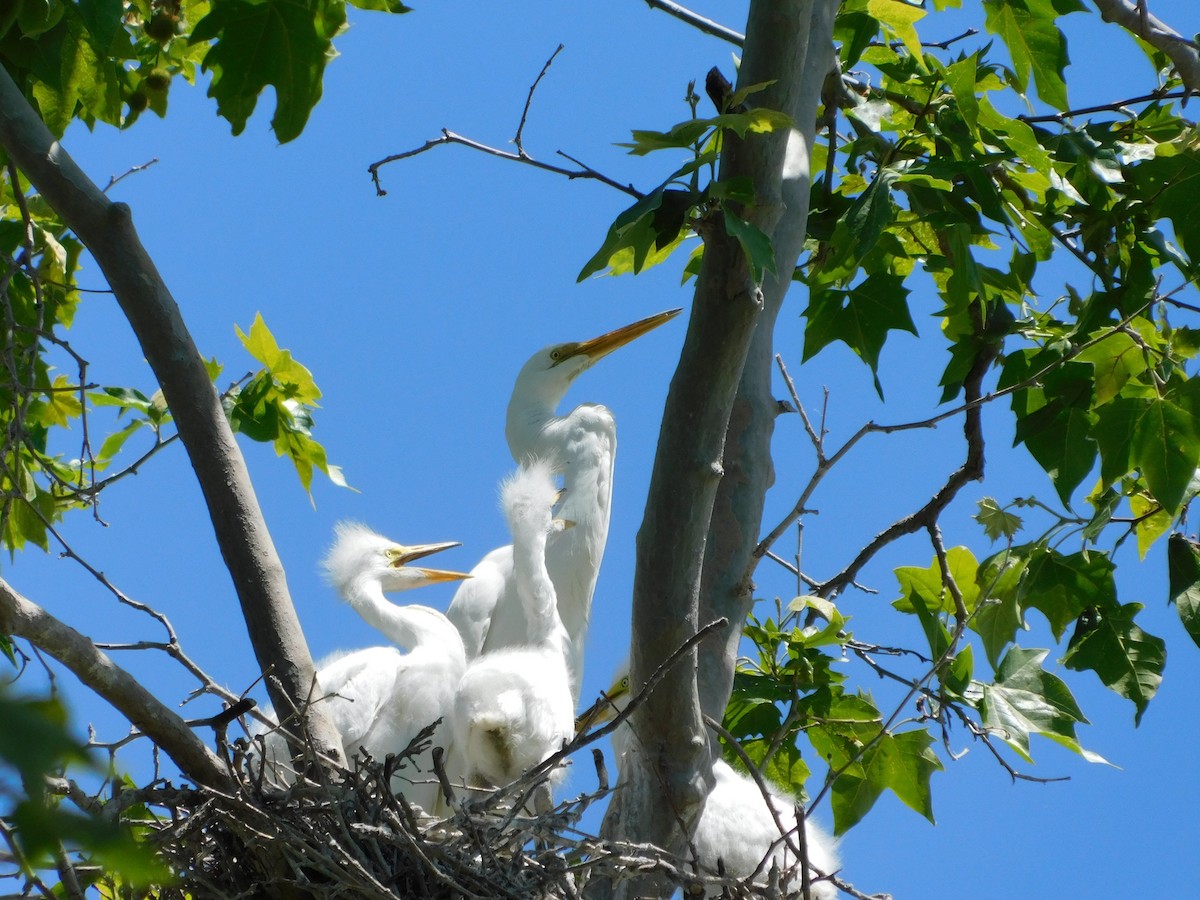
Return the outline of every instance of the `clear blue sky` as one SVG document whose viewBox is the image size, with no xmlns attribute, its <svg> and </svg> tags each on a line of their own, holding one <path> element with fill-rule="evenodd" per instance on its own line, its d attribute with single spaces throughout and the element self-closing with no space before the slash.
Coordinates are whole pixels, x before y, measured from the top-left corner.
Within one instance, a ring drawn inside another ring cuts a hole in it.
<svg viewBox="0 0 1200 900">
<path fill-rule="evenodd" d="M 316 575 L 336 520 L 356 518 L 401 541 L 460 540 L 438 563 L 463 570 L 508 538 L 496 504 L 496 483 L 512 466 L 503 437 L 504 409 L 516 370 L 533 351 L 550 342 L 586 338 L 652 312 L 689 303 L 690 289 L 678 287 L 681 259 L 637 278 L 574 280 L 627 198 L 599 184 L 567 180 L 451 146 L 382 170 L 388 197 L 376 198 L 365 167 L 383 156 L 417 146 L 445 127 L 501 147 L 512 138 L 529 85 L 558 42 L 566 45 L 535 96 L 524 138 L 529 153 L 551 161 L 560 149 L 621 180 L 656 185 L 670 159 L 633 160 L 613 145 L 634 128 L 660 128 L 686 117 L 685 86 L 716 64 L 732 76 L 731 48 L 638 3 L 485 5 L 448 0 L 395 19 L 355 10 L 325 78 L 325 95 L 300 140 L 279 147 L 268 129 L 271 97 L 236 140 L 200 90 L 174 85 L 166 122 L 146 115 L 131 132 L 71 130 L 65 146 L 98 183 L 155 157 L 157 165 L 115 187 L 180 305 L 202 353 L 222 360 L 231 379 L 254 367 L 233 331 L 260 311 L 280 342 L 313 371 L 325 395 L 315 432 L 358 493 L 316 481 L 312 506 L 290 467 L 268 447 L 242 443 L 314 655 L 379 642 Z M 1183 897 L 1195 890 L 1200 867 L 1188 826 L 1200 798 L 1194 763 L 1200 657 L 1166 604 L 1165 556 L 1160 547 L 1142 565 L 1126 550 L 1119 559 L 1120 599 L 1148 605 L 1143 626 L 1168 640 L 1169 660 L 1162 689 L 1136 730 L 1132 705 L 1106 692 L 1090 674 L 1061 672 L 1093 722 L 1080 739 L 1118 767 L 1092 766 L 1047 741 L 1034 742 L 1037 776 L 1071 776 L 1059 785 L 1016 784 L 962 731 L 951 734 L 951 749 L 971 751 L 934 778 L 936 828 L 889 796 L 843 840 L 844 876 L 863 891 L 889 891 L 899 900 L 935 897 Z M 73 547 L 129 594 L 166 612 L 193 658 L 237 693 L 258 676 L 234 597 L 184 453 L 176 447 L 103 496 L 104 528 L 80 513 L 64 529 Z M 614 517 L 594 609 L 584 693 L 594 697 L 627 649 L 633 553 L 663 400 L 686 326 L 681 318 L 625 349 L 582 377 L 567 400 L 605 402 L 620 423 Z M 805 535 L 804 568 L 818 577 L 835 572 L 878 530 L 924 501 L 962 457 L 961 430 L 954 421 L 932 432 L 867 441 L 823 484 Z M 828 386 L 831 441 L 838 442 L 869 418 L 899 423 L 935 412 L 944 353 L 932 294 L 913 293 L 920 339 L 893 332 L 880 364 L 889 404 L 878 403 L 868 369 L 839 347 L 800 367 L 804 298 L 797 290 L 782 314 L 777 343 L 812 411 Z M 33 551 L 5 567 L 16 588 L 100 641 L 160 640 L 156 624 L 121 607 L 75 563 Z M 1141 93 L 1155 85 L 1150 67 L 1128 36 L 1088 13 L 1064 20 L 1071 42 L 1070 88 L 1075 105 Z M 979 497 L 1054 496 L 1046 479 L 1012 443 L 1007 412 L 988 414 L 988 481 L 971 487 L 942 526 L 948 541 L 987 555 L 988 543 L 970 516 Z M 156 388 L 115 302 L 100 294 L 83 303 L 72 337 L 98 383 Z M 886 644 L 921 643 L 916 622 L 890 612 L 896 564 L 929 564 L 928 542 L 916 538 L 880 558 L 860 579 L 880 594 L 849 593 L 842 602 L 857 637 Z M 766 519 L 771 525 L 791 507 L 813 459 L 796 417 L 783 417 L 776 436 L 777 482 Z M 118 658 L 173 704 L 195 685 L 158 654 L 124 652 Z M 63 677 L 75 714 L 109 740 L 124 733 L 118 717 Z M 1200 30 L 1200 16 L 1188 0 L 1153 0 L 1151 7 L 1186 35 Z M 789 600 L 795 584 L 781 569 L 760 569 L 760 594 Z M 746 3 L 709 3 L 696 7 L 740 29 Z M 921 29 L 926 40 L 956 35 L 964 15 L 940 25 L 935 14 Z M 846 669 L 884 705 L 893 692 L 853 664 Z M 1037 281 L 1046 303 L 1057 297 L 1066 275 L 1045 271 Z M 452 591 L 434 588 L 409 598 L 444 608 Z M 121 759 L 136 772 L 146 772 L 146 754 L 134 744 Z M 585 762 L 570 784 L 581 791 L 595 784 Z M 1051 646 L 1036 620 L 1025 646 Z M 186 715 L 206 716 L 215 704 L 203 699 Z M 94 265 L 80 283 L 105 287 Z"/>
</svg>

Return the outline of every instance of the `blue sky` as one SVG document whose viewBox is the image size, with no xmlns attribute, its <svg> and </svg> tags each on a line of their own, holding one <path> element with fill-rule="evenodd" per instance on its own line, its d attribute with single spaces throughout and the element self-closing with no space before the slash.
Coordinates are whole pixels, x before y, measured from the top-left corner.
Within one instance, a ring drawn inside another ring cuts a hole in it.
<svg viewBox="0 0 1200 900">
<path fill-rule="evenodd" d="M 325 96 L 300 139 L 280 147 L 269 132 L 270 96 L 236 140 L 201 90 L 174 85 L 166 122 L 147 115 L 130 131 L 72 129 L 63 143 L 97 183 L 156 157 L 158 164 L 114 187 L 112 197 L 130 203 L 143 240 L 179 303 L 201 352 L 224 361 L 229 380 L 255 367 L 234 334 L 260 311 L 279 342 L 312 370 L 324 394 L 315 432 L 357 493 L 316 480 L 311 505 L 288 463 L 261 445 L 242 444 L 314 656 L 379 642 L 319 578 L 316 570 L 338 518 L 356 518 L 403 542 L 463 541 L 437 563 L 464 570 L 507 537 L 495 485 L 512 466 L 503 437 L 504 409 L 516 370 L 545 343 L 584 338 L 691 299 L 678 280 L 683 258 L 635 278 L 574 279 L 628 199 L 603 185 L 564 179 L 451 146 L 383 169 L 387 198 L 376 197 L 365 167 L 450 129 L 502 148 L 511 140 L 531 81 L 560 41 L 565 47 L 536 93 L 524 138 L 529 153 L 551 161 L 559 149 L 622 181 L 653 187 L 672 159 L 633 159 L 613 145 L 634 128 L 663 128 L 686 117 L 685 86 L 716 64 L 732 76 L 731 48 L 638 3 L 482 5 L 450 0 L 392 18 L 356 11 L 325 76 Z M 1140 565 L 1128 548 L 1118 557 L 1121 600 L 1146 603 L 1144 627 L 1168 640 L 1167 678 L 1137 730 L 1131 705 L 1104 690 L 1090 674 L 1061 672 L 1091 719 L 1079 738 L 1116 767 L 1090 765 L 1044 740 L 1034 742 L 1036 776 L 1070 776 L 1065 784 L 1014 784 L 982 747 L 956 731 L 950 747 L 971 752 L 933 778 L 936 828 L 889 796 L 843 840 L 844 876 L 863 891 L 888 891 L 898 899 L 937 897 L 1186 896 L 1200 871 L 1187 823 L 1200 800 L 1194 765 L 1200 656 L 1166 604 L 1165 554 L 1160 546 Z M 258 676 L 235 599 L 184 453 L 176 446 L 102 497 L 103 527 L 80 513 L 63 530 L 72 547 L 130 595 L 167 613 L 188 652 L 218 680 L 239 693 Z M 583 695 L 595 696 L 627 649 L 633 554 L 663 400 L 687 324 L 679 318 L 582 375 L 567 402 L 603 401 L 620 423 L 613 522 L 594 610 Z M 961 431 L 957 420 L 930 432 L 867 440 L 823 483 L 805 533 L 804 568 L 819 577 L 836 571 L 875 533 L 925 500 L 961 459 Z M 879 404 L 866 366 L 837 346 L 801 367 L 804 297 L 794 291 L 781 316 L 777 343 L 812 413 L 829 389 L 827 425 L 836 444 L 868 419 L 900 423 L 936 412 L 945 348 L 937 333 L 936 297 L 917 290 L 912 305 L 921 338 L 893 332 L 880 362 L 888 403 Z M 155 623 L 122 607 L 75 562 L 33 551 L 5 566 L 16 588 L 98 641 L 160 640 Z M 1082 13 L 1063 21 L 1071 42 L 1070 90 L 1075 105 L 1142 93 L 1154 84 L 1151 68 L 1124 33 Z M 948 544 L 967 544 L 982 559 L 990 545 L 970 516 L 981 496 L 1053 498 L 1051 485 L 1012 441 L 1007 411 L 987 414 L 989 480 L 969 487 L 942 526 Z M 98 383 L 156 388 L 114 301 L 98 294 L 83 304 L 71 337 Z M 928 542 L 916 538 L 881 556 L 860 579 L 880 594 L 848 593 L 841 604 L 857 637 L 886 644 L 921 643 L 916 623 L 890 612 L 896 565 L 930 563 Z M 776 433 L 777 484 L 769 499 L 767 525 L 785 515 L 812 469 L 812 453 L 796 417 L 782 417 Z M 173 704 L 195 684 L 157 653 L 119 653 L 118 659 Z M 117 739 L 125 727 L 104 705 L 63 677 L 61 683 L 80 722 L 94 722 L 101 739 Z M 1186 35 L 1200 30 L 1200 19 L 1188 0 L 1155 0 L 1151 8 Z M 760 595 L 791 599 L 795 581 L 780 568 L 759 569 Z M 740 29 L 746 4 L 710 2 L 695 7 Z M 920 27 L 927 40 L 957 35 L 964 13 L 943 24 L 933 15 Z M 892 689 L 850 664 L 851 676 L 885 705 Z M 1046 303 L 1056 298 L 1068 273 L 1046 270 L 1037 281 Z M 148 755 L 135 744 L 122 753 L 123 765 L 145 773 Z M 432 588 L 408 598 L 444 608 L 452 592 Z M 570 784 L 580 791 L 594 786 L 585 762 Z M 1036 622 L 1024 646 L 1051 646 Z M 214 704 L 206 699 L 184 709 L 188 716 L 208 715 Z M 80 283 L 104 288 L 96 267 L 88 266 Z"/>
</svg>

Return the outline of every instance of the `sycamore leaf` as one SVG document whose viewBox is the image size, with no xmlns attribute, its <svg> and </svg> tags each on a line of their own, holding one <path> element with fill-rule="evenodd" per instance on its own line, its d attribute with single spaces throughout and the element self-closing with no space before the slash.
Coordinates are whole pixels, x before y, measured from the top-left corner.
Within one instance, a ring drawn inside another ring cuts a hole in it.
<svg viewBox="0 0 1200 900">
<path fill-rule="evenodd" d="M 1066 555 L 1039 546 L 1030 552 L 1022 593 L 1025 607 L 1039 610 L 1046 618 L 1057 641 L 1061 639 L 1067 627 L 1089 606 L 1103 607 L 1116 604 L 1116 589 L 1113 575 L 1115 567 L 1103 552 L 1092 550 Z"/>
<path fill-rule="evenodd" d="M 876 272 L 851 290 L 814 289 L 808 307 L 804 313 L 808 320 L 804 341 L 803 359 L 807 360 L 833 341 L 841 340 L 871 368 L 877 391 L 882 399 L 883 392 L 877 374 L 880 353 L 890 330 L 897 330 L 917 334 L 907 302 L 909 292 L 900 276 Z"/>
<path fill-rule="evenodd" d="M 1161 537 L 1169 532 L 1174 521 L 1174 516 L 1163 508 L 1158 502 L 1143 491 L 1130 495 L 1129 500 L 1130 510 L 1137 521 L 1135 527 L 1139 557 L 1144 560 L 1149 550 Z"/>
<path fill-rule="evenodd" d="M 584 266 L 577 277 L 577 281 L 582 281 L 592 275 L 602 271 L 611 265 L 614 258 L 627 249 L 633 252 L 632 270 L 635 274 L 641 271 L 650 257 L 659 235 L 653 226 L 655 214 L 663 202 L 665 189 L 661 188 L 641 198 L 621 213 L 613 222 L 601 247 Z M 618 259 L 618 263 L 622 268 L 626 264 L 623 259 Z"/>
<path fill-rule="evenodd" d="M 1031 70 L 1040 100 L 1059 110 L 1068 109 L 1067 90 L 1063 75 L 1068 58 L 1065 39 L 1055 22 L 1056 12 L 1050 0 L 984 0 L 986 29 L 1002 38 L 1012 58 L 1018 89 L 1023 93 L 1027 90 L 1028 78 Z"/>
<path fill-rule="evenodd" d="M 979 512 L 973 517 L 984 527 L 985 533 L 990 540 L 995 541 L 1001 538 L 1011 539 L 1022 529 L 1022 518 L 1002 509 L 994 498 L 986 497 L 978 502 Z"/>
<path fill-rule="evenodd" d="M 1172 534 L 1168 541 L 1169 600 L 1173 603 L 1186 630 L 1196 644 L 1200 646 L 1200 546 L 1180 534 Z"/>
<path fill-rule="evenodd" d="M 1160 155 L 1132 167 L 1131 181 L 1154 214 L 1171 220 L 1178 242 L 1193 261 L 1200 257 L 1200 217 L 1195 214 L 1195 192 L 1200 176 L 1200 147 L 1194 144 L 1176 155 Z"/>
<path fill-rule="evenodd" d="M 235 325 L 236 331 L 243 344 L 253 357 L 264 364 L 272 379 L 277 383 L 284 398 L 291 399 L 312 407 L 321 396 L 310 371 L 292 357 L 290 351 L 280 348 L 262 317 L 261 313 L 257 313 L 248 335 Z"/>
<path fill-rule="evenodd" d="M 733 112 L 703 119 L 691 119 L 673 126 L 669 131 L 632 130 L 633 143 L 617 144 L 628 148 L 631 155 L 644 155 L 657 150 L 691 148 L 712 129 L 728 129 L 743 138 L 749 133 L 766 133 L 791 127 L 794 121 L 784 112 L 767 108 L 756 108 L 743 112 Z"/>
<path fill-rule="evenodd" d="M 752 223 L 743 219 L 724 205 L 723 210 L 725 227 L 728 234 L 738 240 L 745 254 L 752 271 L 752 275 L 756 283 L 761 283 L 765 271 L 776 274 L 774 251 L 769 237 Z"/>
<path fill-rule="evenodd" d="M 834 782 L 831 795 L 835 834 L 842 835 L 868 813 L 884 790 L 891 790 L 900 800 L 934 823 L 929 780 L 933 773 L 942 769 L 942 764 L 932 749 L 933 737 L 924 731 L 918 730 L 894 734 L 888 733 L 857 736 L 822 728 L 815 728 L 808 731 L 814 747 L 835 771 L 843 770 Z"/>
<path fill-rule="evenodd" d="M 1107 687 L 1135 704 L 1135 724 L 1140 724 L 1141 718 L 1160 683 L 1166 657 L 1165 642 L 1143 631 L 1132 620 L 1142 608 L 1141 604 L 1132 603 L 1101 608 L 1090 607 L 1080 619 L 1062 662 L 1069 668 L 1078 671 L 1093 670 Z"/>
<path fill-rule="evenodd" d="M 904 0 L 867 0 L 867 12 L 898 37 L 920 67 L 925 70 L 924 55 L 914 24 L 926 15 L 926 11 Z"/>
<path fill-rule="evenodd" d="M 932 612 L 955 613 L 954 601 L 944 586 L 940 565 L 936 557 L 928 568 L 910 567 L 898 567 L 894 572 L 900 587 L 901 597 L 891 605 L 899 611 L 909 613 L 913 612 L 919 607 Z M 964 605 L 969 613 L 975 608 L 980 593 L 976 581 L 978 563 L 969 549 L 961 545 L 947 549 L 946 553 L 948 566 L 951 575 L 963 596 Z"/>
<path fill-rule="evenodd" d="M 203 69 L 213 73 L 207 95 L 217 100 L 219 114 L 230 122 L 234 135 L 242 133 L 260 95 L 269 84 L 275 89 L 276 107 L 271 126 L 280 142 L 288 142 L 300 134 L 321 96 L 324 67 L 333 55 L 331 40 L 345 25 L 344 0 L 224 0 L 213 5 L 209 13 L 196 24 L 191 37 L 192 43 L 215 41 L 204 58 Z"/>
<path fill-rule="evenodd" d="M 1094 762 L 1104 762 L 1103 758 L 1082 748 L 1076 736 L 1075 725 L 1088 723 L 1064 682 L 1041 667 L 1049 650 L 1013 647 L 1004 656 L 993 684 L 974 683 L 979 695 L 978 707 L 985 726 L 1028 762 L 1033 762 L 1029 750 L 1030 734 L 1041 734 Z"/>
<path fill-rule="evenodd" d="M 1019 395 L 1034 397 L 1040 393 L 1037 389 L 1015 392 L 1013 406 L 1017 416 L 1016 440 L 1024 443 L 1031 454 L 1051 478 L 1061 500 L 1068 505 L 1075 489 L 1092 470 L 1097 456 L 1097 444 L 1092 438 L 1092 427 L 1097 415 L 1091 411 L 1094 370 L 1090 365 L 1071 361 L 1049 372 L 1042 379 L 1043 387 L 1040 392 L 1043 402 L 1035 407 L 1032 402 L 1022 410 Z"/>
</svg>

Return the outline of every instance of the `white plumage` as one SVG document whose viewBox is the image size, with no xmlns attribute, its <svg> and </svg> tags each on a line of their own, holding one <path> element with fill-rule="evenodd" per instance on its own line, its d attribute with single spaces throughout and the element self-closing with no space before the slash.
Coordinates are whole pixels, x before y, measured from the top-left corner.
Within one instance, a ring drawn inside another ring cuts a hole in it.
<svg viewBox="0 0 1200 900">
<path fill-rule="evenodd" d="M 513 585 L 522 603 L 526 627 L 521 646 L 490 652 L 471 661 L 461 681 L 454 706 L 453 733 L 455 775 L 464 779 L 468 786 L 498 787 L 509 783 L 562 747 L 574 734 L 574 708 L 567 662 L 570 640 L 559 615 L 555 591 L 546 568 L 546 543 L 549 535 L 571 525 L 552 518 L 552 507 L 558 496 L 552 466 L 546 461 L 530 461 L 502 484 L 502 503 L 513 535 Z"/>
<path fill-rule="evenodd" d="M 552 460 L 562 469 L 565 497 L 558 515 L 575 523 L 575 528 L 549 535 L 545 564 L 555 589 L 560 617 L 569 638 L 567 661 L 573 697 L 577 702 L 582 675 L 584 645 L 594 590 L 608 535 L 617 430 L 612 415 L 604 406 L 583 403 L 562 417 L 555 412 L 574 379 L 599 359 L 673 317 L 679 309 L 652 316 L 588 341 L 552 345 L 531 356 L 518 374 L 507 410 L 506 436 L 513 458 L 520 464 L 535 458 Z M 472 571 L 473 579 L 460 586 L 447 613 L 462 635 L 469 659 L 526 642 L 527 623 L 514 576 L 512 546 L 492 550 Z"/>
<path fill-rule="evenodd" d="M 382 646 L 334 654 L 319 664 L 313 701 L 322 702 L 341 736 L 347 759 L 365 752 L 381 763 L 388 754 L 402 752 L 423 728 L 450 714 L 456 686 L 467 665 L 459 632 L 440 611 L 422 605 L 393 605 L 383 594 L 468 577 L 464 574 L 411 566 L 407 563 L 458 544 L 399 545 L 356 523 L 338 523 L 335 541 L 323 563 L 327 576 L 339 593 L 363 618 L 397 646 Z M 429 812 L 435 807 L 439 795 L 428 750 L 408 766 L 395 772 L 392 788 Z M 265 737 L 268 772 L 273 782 L 283 785 L 291 780 L 291 762 L 283 735 L 273 731 Z M 434 735 L 435 743 L 444 743 L 450 730 L 441 726 Z"/>
<path fill-rule="evenodd" d="M 739 772 L 721 758 L 713 762 L 714 785 L 705 799 L 692 838 L 699 867 L 708 874 L 719 874 L 718 859 L 727 874 L 739 878 L 749 877 L 758 869 L 757 883 L 766 883 L 773 863 L 785 873 L 799 861 L 791 847 L 797 847 L 800 822 L 796 812 L 797 800 L 774 788 L 769 788 L 771 807 L 767 803 L 757 783 L 749 776 Z M 806 817 L 803 824 L 810 879 L 809 900 L 837 900 L 839 888 L 821 877 L 835 873 L 840 867 L 836 840 Z M 578 718 L 582 727 L 589 727 L 611 718 L 626 707 L 631 697 L 627 662 L 603 699 Z M 625 723 L 612 734 L 612 743 L 618 766 L 623 766 L 631 753 L 637 753 L 637 743 L 630 727 Z M 780 886 L 785 893 L 800 892 L 802 880 L 798 873 Z M 771 811 L 772 806 L 789 838 L 785 841 Z M 719 896 L 720 891 L 713 890 L 709 896 Z M 769 859 L 759 868 L 760 864 L 769 854 Z"/>
</svg>

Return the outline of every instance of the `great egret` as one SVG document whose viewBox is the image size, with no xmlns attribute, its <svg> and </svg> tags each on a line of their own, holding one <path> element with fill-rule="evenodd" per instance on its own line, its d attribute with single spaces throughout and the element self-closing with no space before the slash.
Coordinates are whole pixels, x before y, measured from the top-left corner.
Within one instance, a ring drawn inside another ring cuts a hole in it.
<svg viewBox="0 0 1200 900">
<path fill-rule="evenodd" d="M 574 708 L 567 661 L 571 640 L 560 618 L 554 586 L 546 569 L 547 536 L 572 525 L 560 519 L 552 519 L 552 509 L 559 495 L 550 461 L 530 460 L 502 484 L 501 499 L 513 537 L 513 586 L 522 603 L 527 627 L 526 646 L 507 648 L 479 656 L 469 664 L 458 688 L 453 717 L 453 763 L 468 787 L 503 787 L 562 747 L 574 735 Z"/>
<path fill-rule="evenodd" d="M 608 534 L 617 429 L 612 415 L 606 407 L 585 402 L 561 417 L 555 411 L 574 379 L 604 356 L 673 318 L 681 311 L 676 309 L 651 316 L 587 341 L 550 345 L 532 356 L 519 371 L 507 409 L 506 436 L 513 459 L 520 464 L 534 458 L 553 460 L 563 473 L 565 499 L 557 515 L 576 524 L 573 528 L 550 536 L 546 553 L 546 565 L 557 596 L 559 614 L 570 640 L 568 661 L 572 698 L 578 700 L 590 606 Z M 528 639 L 528 621 L 514 581 L 512 546 L 492 550 L 472 571 L 472 580 L 460 586 L 447 612 L 461 633 L 469 659 L 507 647 L 523 645 Z"/>
<path fill-rule="evenodd" d="M 752 778 L 737 771 L 721 758 L 713 762 L 714 785 L 706 797 L 692 839 L 699 868 L 707 874 L 718 874 L 720 861 L 726 874 L 739 878 L 751 876 L 767 855 L 771 857 L 759 871 L 758 880 L 765 884 L 773 862 L 783 873 L 796 864 L 797 858 L 789 847 L 797 845 L 800 821 L 796 813 L 796 799 L 775 789 L 769 790 L 772 813 L 760 788 Z M 840 866 L 835 840 L 806 817 L 803 824 L 810 879 L 809 900 L 837 900 L 839 889 L 823 877 L 834 873 Z M 630 698 L 628 666 L 625 662 L 612 686 L 593 707 L 578 717 L 577 724 L 582 729 L 609 720 L 626 707 Z M 612 734 L 612 743 L 619 767 L 637 749 L 637 742 L 628 724 L 624 724 Z M 802 878 L 797 874 L 780 886 L 785 894 L 801 890 Z M 790 841 L 783 840 L 776 817 L 790 836 Z M 713 890 L 709 894 L 716 897 L 721 891 Z"/>
<path fill-rule="evenodd" d="M 375 647 L 332 655 L 319 665 L 314 699 L 327 704 L 326 709 L 339 731 L 348 759 L 363 750 L 381 763 L 388 753 L 400 753 L 423 728 L 450 714 L 456 686 L 467 666 L 460 635 L 442 612 L 422 605 L 393 605 L 383 594 L 470 577 L 466 574 L 407 565 L 421 558 L 458 545 L 451 543 L 400 546 L 358 523 L 338 523 L 335 542 L 323 562 L 329 581 L 362 617 L 397 646 Z M 409 781 L 410 769 L 400 769 L 393 779 L 393 788 L 427 811 L 435 809 L 439 788 L 432 775 L 419 784 Z M 274 731 L 266 737 L 267 763 L 274 783 L 287 783 L 290 760 L 283 736 Z M 430 774 L 433 770 L 428 752 L 414 759 L 418 767 Z M 444 744 L 449 728 L 438 729 L 437 738 Z"/>
</svg>

